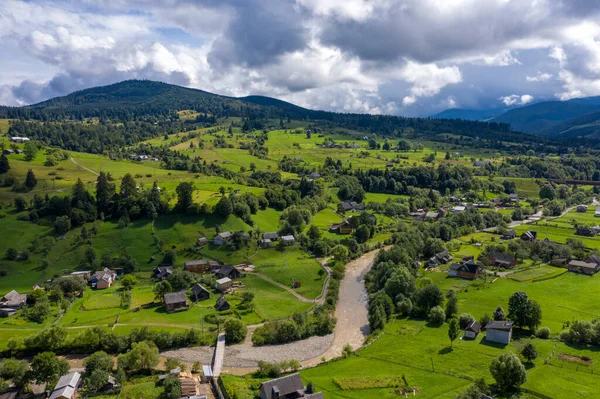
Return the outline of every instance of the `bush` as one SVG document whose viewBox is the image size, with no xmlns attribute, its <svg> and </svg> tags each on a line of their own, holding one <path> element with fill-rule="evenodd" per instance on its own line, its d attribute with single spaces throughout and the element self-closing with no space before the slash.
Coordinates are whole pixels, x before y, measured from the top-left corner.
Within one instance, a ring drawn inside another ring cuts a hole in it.
<svg viewBox="0 0 600 399">
<path fill-rule="evenodd" d="M 226 339 L 228 343 L 237 343 L 241 342 L 245 339 L 247 332 L 247 328 L 245 324 L 241 320 L 233 318 L 230 318 L 225 321 L 224 326 L 226 335 Z"/>
<path fill-rule="evenodd" d="M 548 327 L 542 327 L 538 329 L 536 333 L 536 336 L 541 339 L 548 339 L 550 336 L 551 331 L 550 330 Z"/>
<path fill-rule="evenodd" d="M 433 324 L 438 326 L 443 324 L 446 318 L 445 312 L 444 309 L 439 306 L 434 306 L 429 312 L 427 318 L 429 322 Z"/>
<path fill-rule="evenodd" d="M 459 316 L 459 328 L 463 330 L 475 320 L 473 316 L 467 313 L 464 313 Z"/>
</svg>

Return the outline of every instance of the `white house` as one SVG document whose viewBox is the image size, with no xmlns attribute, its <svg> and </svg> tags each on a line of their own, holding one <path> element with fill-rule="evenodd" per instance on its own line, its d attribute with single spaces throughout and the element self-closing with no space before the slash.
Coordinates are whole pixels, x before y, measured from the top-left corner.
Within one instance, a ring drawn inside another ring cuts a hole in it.
<svg viewBox="0 0 600 399">
<path fill-rule="evenodd" d="M 50 399 L 71 399 L 74 395 L 79 385 L 80 380 L 81 376 L 77 371 L 72 373 L 68 374 L 61 377 L 56 385 L 49 398 Z"/>
<path fill-rule="evenodd" d="M 293 235 L 287 235 L 285 236 L 281 236 L 280 240 L 281 239 L 286 245 L 292 245 L 295 243 L 295 239 Z"/>
<path fill-rule="evenodd" d="M 11 139 L 10 140 L 16 143 L 23 143 L 29 141 L 30 141 L 30 139 L 26 137 L 11 137 Z"/>
<path fill-rule="evenodd" d="M 466 206 L 462 205 L 457 205 L 459 206 L 455 206 L 452 211 L 453 214 L 456 214 L 464 212 L 466 210 Z"/>
<path fill-rule="evenodd" d="M 513 321 L 491 321 L 487 324 L 486 329 L 486 341 L 494 342 L 504 344 L 509 344 L 512 337 Z"/>
</svg>

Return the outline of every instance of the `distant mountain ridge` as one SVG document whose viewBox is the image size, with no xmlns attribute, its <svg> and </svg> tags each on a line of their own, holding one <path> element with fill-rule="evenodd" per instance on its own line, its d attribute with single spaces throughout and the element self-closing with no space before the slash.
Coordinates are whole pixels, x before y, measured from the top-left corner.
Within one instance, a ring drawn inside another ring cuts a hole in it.
<svg viewBox="0 0 600 399">
<path fill-rule="evenodd" d="M 494 115 L 493 114 L 501 109 L 486 109 L 482 110 L 464 109 L 448 109 L 431 117 L 437 118 L 462 119 L 469 120 L 488 121 L 509 124 L 513 130 L 525 132 L 541 136 L 554 137 L 591 137 L 600 138 L 600 97 L 588 97 L 563 101 L 546 101 L 516 108 Z"/>
</svg>

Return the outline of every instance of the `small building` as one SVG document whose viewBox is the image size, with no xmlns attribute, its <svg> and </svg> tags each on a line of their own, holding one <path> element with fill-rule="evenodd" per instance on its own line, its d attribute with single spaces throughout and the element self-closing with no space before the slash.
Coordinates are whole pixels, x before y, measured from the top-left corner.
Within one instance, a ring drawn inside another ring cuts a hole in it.
<svg viewBox="0 0 600 399">
<path fill-rule="evenodd" d="M 171 265 L 159 265 L 153 269 L 153 277 L 156 279 L 163 280 L 169 277 L 173 272 L 173 266 Z"/>
<path fill-rule="evenodd" d="M 227 276 L 216 281 L 216 287 L 219 291 L 224 292 L 231 288 L 233 284 L 233 281 L 229 278 Z"/>
<path fill-rule="evenodd" d="M 513 194 L 509 194 L 509 198 L 511 202 L 518 202 L 520 199 L 519 195 L 515 193 L 511 193 Z"/>
<path fill-rule="evenodd" d="M 79 277 L 86 281 L 88 281 L 91 277 L 91 271 L 87 270 L 89 271 L 76 271 L 71 273 L 72 277 L 73 276 Z"/>
<path fill-rule="evenodd" d="M 352 211 L 363 211 L 366 209 L 364 204 L 358 203 L 354 201 L 348 201 L 338 204 L 338 211 L 342 213 Z"/>
<path fill-rule="evenodd" d="M 579 226 L 576 231 L 575 234 L 577 235 L 589 237 L 594 237 L 596 234 L 595 230 L 588 226 Z"/>
<path fill-rule="evenodd" d="M 329 230 L 334 233 L 345 234 L 351 234 L 354 230 L 354 229 L 350 223 L 346 220 L 343 221 L 343 222 L 331 225 Z"/>
<path fill-rule="evenodd" d="M 594 217 L 600 217 L 600 206 L 598 207 L 596 207 L 595 210 Z"/>
<path fill-rule="evenodd" d="M 516 265 L 516 259 L 514 255 L 506 253 L 493 252 L 489 254 L 488 259 L 489 264 L 499 267 L 510 268 Z"/>
<path fill-rule="evenodd" d="M 213 373 L 212 369 L 210 365 L 204 365 L 202 366 L 203 374 L 201 377 L 201 382 L 204 383 L 209 383 L 213 378 Z"/>
<path fill-rule="evenodd" d="M 537 232 L 533 231 L 526 231 L 520 236 L 521 240 L 526 241 L 532 242 L 536 241 L 537 237 Z"/>
<path fill-rule="evenodd" d="M 221 279 L 224 278 L 228 278 L 232 280 L 236 279 L 241 277 L 241 273 L 239 270 L 232 266 L 228 265 L 222 265 L 215 273 L 216 276 Z"/>
<path fill-rule="evenodd" d="M 51 394 L 50 393 L 49 399 L 72 399 L 77 389 L 78 389 L 81 377 L 80 373 L 76 372 L 71 373 L 61 377 L 60 378 Z"/>
<path fill-rule="evenodd" d="M 510 344 L 512 336 L 513 321 L 490 321 L 486 326 L 486 341 L 499 343 L 504 344 Z"/>
<path fill-rule="evenodd" d="M 179 310 L 188 308 L 188 304 L 187 297 L 185 291 L 179 291 L 181 292 L 169 293 L 164 295 L 164 307 L 167 312 L 171 312 Z"/>
<path fill-rule="evenodd" d="M 6 155 L 11 155 L 15 153 L 15 151 L 11 149 L 4 149 L 3 154 Z"/>
<path fill-rule="evenodd" d="M 600 265 L 594 262 L 588 262 L 576 260 L 571 260 L 568 264 L 568 270 L 571 272 L 579 273 L 588 275 L 592 275 L 596 273 L 600 270 Z"/>
<path fill-rule="evenodd" d="M 6 317 L 14 315 L 17 311 L 25 306 L 27 299 L 27 294 L 19 294 L 17 291 L 13 290 L 0 299 L 0 317 Z"/>
<path fill-rule="evenodd" d="M 567 267 L 568 261 L 568 259 L 566 258 L 555 258 L 550 261 L 550 264 L 554 266 L 565 267 Z"/>
<path fill-rule="evenodd" d="M 290 246 L 294 244 L 295 242 L 295 237 L 292 235 L 285 235 L 287 236 L 283 236 L 280 238 L 282 242 L 286 243 L 285 244 Z"/>
<path fill-rule="evenodd" d="M 427 261 L 426 266 L 438 266 L 443 264 L 447 264 L 449 261 L 453 259 L 453 255 L 449 254 L 448 250 L 445 250 L 435 255 Z"/>
<path fill-rule="evenodd" d="M 428 211 L 430 212 L 426 212 L 424 218 L 425 221 L 435 221 L 441 219 L 444 215 L 444 213 L 440 211 Z"/>
<path fill-rule="evenodd" d="M 304 396 L 304 392 L 305 388 L 299 373 L 289 375 L 263 382 L 260 387 L 260 399 L 296 399 Z"/>
<path fill-rule="evenodd" d="M 463 263 L 454 263 L 450 266 L 449 273 L 449 277 L 459 277 L 469 279 L 477 279 L 482 270 L 473 260 Z"/>
<path fill-rule="evenodd" d="M 18 143 L 24 143 L 30 141 L 30 139 L 26 137 L 12 137 L 9 139 L 13 142 Z"/>
<path fill-rule="evenodd" d="M 465 211 L 466 211 L 466 206 L 462 205 L 458 205 L 460 206 L 456 206 L 452 209 L 452 213 L 455 214 L 461 213 Z"/>
<path fill-rule="evenodd" d="M 220 246 L 228 244 L 231 240 L 233 236 L 232 232 L 227 231 L 227 232 L 218 233 L 216 237 L 214 238 L 213 243 L 216 245 L 220 245 Z"/>
<path fill-rule="evenodd" d="M 481 330 L 481 325 L 475 320 L 473 320 L 465 329 L 464 333 L 464 337 L 472 339 L 475 339 L 480 332 Z"/>
<path fill-rule="evenodd" d="M 196 302 L 206 300 L 210 298 L 210 293 L 208 290 L 198 283 L 195 283 L 193 287 L 192 288 L 192 293 Z"/>
<path fill-rule="evenodd" d="M 317 172 L 312 172 L 309 176 L 309 178 L 313 180 L 317 180 L 317 179 L 321 178 L 321 175 Z"/>
<path fill-rule="evenodd" d="M 264 249 L 269 248 L 272 246 L 273 241 L 270 239 L 261 239 L 259 242 L 259 244 L 260 248 Z"/>
<path fill-rule="evenodd" d="M 217 299 L 215 306 L 215 309 L 218 311 L 225 311 L 230 309 L 230 305 L 223 295 Z"/>
<path fill-rule="evenodd" d="M 215 260 L 209 260 L 208 262 L 209 270 L 212 272 L 216 272 L 221 266 L 219 262 Z"/>
<path fill-rule="evenodd" d="M 516 238 L 516 232 L 513 230 L 508 230 L 503 234 L 501 235 L 501 239 L 507 240 L 511 240 L 515 238 Z"/>
<path fill-rule="evenodd" d="M 207 260 L 205 259 L 200 259 L 198 260 L 189 260 L 184 263 L 184 269 L 190 272 L 197 273 L 205 273 L 209 271 L 209 264 Z"/>
<path fill-rule="evenodd" d="M 200 246 L 208 245 L 209 241 L 207 237 L 200 237 L 199 239 L 198 237 L 197 244 Z"/>
<path fill-rule="evenodd" d="M 117 271 L 105 268 L 102 270 L 96 272 L 88 282 L 92 284 L 92 288 L 101 289 L 106 289 L 111 287 L 113 282 L 115 281 L 117 276 Z"/>
<path fill-rule="evenodd" d="M 110 375 L 107 379 L 107 381 L 104 387 L 103 388 L 104 391 L 111 391 L 119 388 L 121 386 L 120 385 L 117 380 L 114 376 Z"/>
<path fill-rule="evenodd" d="M 576 210 L 578 212 L 583 213 L 587 212 L 588 207 L 586 205 L 580 204 L 581 205 L 577 205 Z"/>
<path fill-rule="evenodd" d="M 267 233 L 263 233 L 262 237 L 264 240 L 268 240 L 266 239 L 273 241 L 277 240 L 278 236 L 278 233 L 276 232 L 265 232 Z"/>
</svg>

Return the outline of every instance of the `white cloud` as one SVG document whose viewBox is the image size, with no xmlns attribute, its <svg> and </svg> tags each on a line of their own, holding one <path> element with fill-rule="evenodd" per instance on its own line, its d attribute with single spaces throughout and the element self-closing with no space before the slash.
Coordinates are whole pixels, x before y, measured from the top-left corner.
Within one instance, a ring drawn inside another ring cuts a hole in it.
<svg viewBox="0 0 600 399">
<path fill-rule="evenodd" d="M 520 105 L 524 105 L 530 103 L 534 100 L 534 96 L 527 94 L 521 95 L 517 95 L 513 94 L 508 96 L 500 97 L 499 100 L 503 102 L 506 106 Z"/>
<path fill-rule="evenodd" d="M 543 73 L 538 71 L 536 76 L 526 76 L 526 81 L 531 82 L 546 82 L 553 78 L 553 75 L 548 73 Z"/>
<path fill-rule="evenodd" d="M 450 84 L 456 84 L 462 81 L 462 76 L 460 70 L 457 66 L 445 67 L 441 68 L 434 64 L 419 64 L 410 60 L 399 74 L 401 78 L 412 85 L 409 90 L 409 95 L 404 97 L 402 101 L 405 106 L 409 106 L 415 103 L 418 97 L 431 97 L 439 93 L 441 89 Z"/>
<path fill-rule="evenodd" d="M 333 16 L 345 19 L 351 19 L 359 21 L 362 21 L 369 18 L 377 3 L 383 3 L 377 0 L 346 0 L 342 1 L 336 0 L 296 0 L 296 4 L 300 6 L 308 9 L 317 16 Z"/>
</svg>

